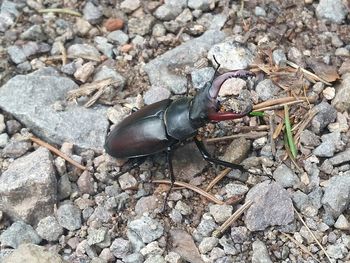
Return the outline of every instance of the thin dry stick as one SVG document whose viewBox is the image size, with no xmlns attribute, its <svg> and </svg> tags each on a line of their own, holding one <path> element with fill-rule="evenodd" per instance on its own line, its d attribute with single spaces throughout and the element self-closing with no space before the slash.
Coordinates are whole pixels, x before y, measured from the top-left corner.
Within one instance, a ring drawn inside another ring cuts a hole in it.
<svg viewBox="0 0 350 263">
<path fill-rule="evenodd" d="M 309 123 L 318 112 L 318 110 L 314 110 L 314 109 L 310 111 L 309 110 L 307 118 L 301 123 L 298 130 L 295 135 L 295 141 L 297 142 L 300 138 L 300 136 L 303 131 L 307 126 Z"/>
<path fill-rule="evenodd" d="M 234 132 L 239 133 L 237 132 L 242 132 L 259 131 L 266 131 L 270 129 L 269 125 L 260 125 L 256 126 L 247 126 L 235 127 L 233 128 Z"/>
<path fill-rule="evenodd" d="M 97 81 L 90 83 L 85 84 L 78 88 L 67 92 L 67 100 L 73 100 L 79 97 L 84 96 L 88 96 L 97 90 L 102 89 L 107 86 L 115 83 L 118 81 L 111 79 L 113 78 L 108 78 L 106 79 L 105 79 Z"/>
<path fill-rule="evenodd" d="M 205 191 L 208 192 L 223 178 L 233 169 L 230 168 L 225 168 L 220 174 L 213 179 L 207 187 Z"/>
<path fill-rule="evenodd" d="M 275 115 L 270 115 L 269 118 L 269 127 L 270 125 L 269 133 L 270 143 L 272 155 L 274 156 L 276 155 L 276 151 L 275 140 L 274 141 L 273 136 L 275 128 Z"/>
<path fill-rule="evenodd" d="M 301 103 L 305 101 L 306 100 L 295 100 L 297 101 L 293 101 L 281 104 L 269 106 L 268 107 L 260 108 L 259 108 L 254 111 L 260 111 L 275 110 L 281 108 L 282 108 L 286 105 L 291 105 Z"/>
<path fill-rule="evenodd" d="M 291 236 L 286 233 L 282 232 L 281 233 L 302 249 L 304 252 L 305 253 L 312 257 L 312 258 L 318 262 L 320 262 L 307 248 L 307 247 L 302 244 L 295 239 Z"/>
<path fill-rule="evenodd" d="M 174 184 L 176 186 L 181 186 L 189 189 L 200 194 L 213 202 L 217 204 L 222 205 L 225 203 L 214 196 L 197 187 L 184 182 L 175 181 Z M 171 184 L 171 181 L 167 180 L 154 180 L 151 182 L 155 183 L 162 184 Z"/>
<path fill-rule="evenodd" d="M 249 200 L 244 204 L 233 214 L 220 226 L 213 232 L 212 236 L 217 237 L 221 236 L 226 230 L 226 229 L 234 223 L 239 217 L 243 212 L 251 206 L 253 202 L 252 200 Z"/>
<path fill-rule="evenodd" d="M 301 97 L 302 98 L 288 97 L 283 97 L 285 98 L 281 98 L 268 100 L 264 102 L 254 105 L 253 108 L 255 110 L 262 108 L 271 106 L 276 105 L 277 105 L 294 101 L 299 100 L 307 101 L 306 100 L 308 99 Z M 311 101 L 314 101 L 310 98 L 307 98 Z"/>
<path fill-rule="evenodd" d="M 327 258 L 330 261 L 328 262 L 332 262 L 327 252 L 321 244 L 317 239 L 316 237 L 306 224 L 302 218 L 302 217 L 298 211 L 297 211 L 295 207 L 294 206 L 294 210 L 300 220 L 309 232 L 315 241 L 321 249 L 325 254 Z"/>
<path fill-rule="evenodd" d="M 39 9 L 38 12 L 41 13 L 58 13 L 67 14 L 80 17 L 83 16 L 80 13 L 70 9 L 64 8 L 49 8 L 47 9 Z"/>
<path fill-rule="evenodd" d="M 224 136 L 219 138 L 213 138 L 205 139 L 204 141 L 207 143 L 212 143 L 224 140 L 231 140 L 236 138 L 240 138 L 255 139 L 266 136 L 269 133 L 267 132 L 248 132 L 250 133 L 238 134 L 228 136 Z"/>
<path fill-rule="evenodd" d="M 57 155 L 61 157 L 73 165 L 82 170 L 86 170 L 86 167 L 80 164 L 63 153 L 62 152 L 51 145 L 45 142 L 40 139 L 33 136 L 32 135 L 29 139 L 41 146 L 42 146 L 48 149 Z"/>
<path fill-rule="evenodd" d="M 101 62 L 101 58 L 100 57 L 96 57 L 83 55 L 75 56 L 77 55 L 67 55 L 68 60 L 69 59 L 73 59 L 82 58 L 82 59 L 89 60 L 97 62 Z M 54 56 L 50 56 L 43 59 L 44 62 L 48 61 L 61 60 L 62 58 L 62 56 L 60 55 L 56 55 Z"/>
</svg>

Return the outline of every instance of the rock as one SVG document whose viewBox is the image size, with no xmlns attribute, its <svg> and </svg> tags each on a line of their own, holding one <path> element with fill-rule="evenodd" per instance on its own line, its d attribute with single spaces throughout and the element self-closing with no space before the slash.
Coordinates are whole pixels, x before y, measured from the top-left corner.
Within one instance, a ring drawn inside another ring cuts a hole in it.
<svg viewBox="0 0 350 263">
<path fill-rule="evenodd" d="M 239 226 L 237 227 L 231 227 L 231 237 L 234 243 L 242 244 L 243 243 L 249 238 L 248 231 L 249 230 L 245 227 L 243 226 Z"/>
<path fill-rule="evenodd" d="M 195 89 L 200 89 L 204 87 L 206 83 L 210 82 L 213 78 L 215 71 L 212 67 L 203 67 L 205 68 L 195 69 L 191 72 L 191 76 L 192 84 Z"/>
<path fill-rule="evenodd" d="M 121 189 L 125 190 L 127 189 L 136 187 L 138 183 L 137 184 L 137 180 L 128 172 L 123 174 L 118 178 L 118 181 L 120 185 Z"/>
<path fill-rule="evenodd" d="M 197 248 L 193 240 L 192 236 L 187 233 L 186 231 L 178 229 L 174 229 L 170 230 L 170 236 L 172 240 L 172 249 L 170 249 L 180 255 L 183 260 L 193 263 L 203 263 Z"/>
<path fill-rule="evenodd" d="M 72 185 L 69 179 L 68 174 L 64 173 L 60 178 L 58 182 L 57 190 L 58 194 L 58 198 L 59 200 L 63 200 L 67 198 L 71 195 L 72 191 Z"/>
<path fill-rule="evenodd" d="M 120 7 L 125 13 L 130 13 L 134 11 L 139 8 L 141 4 L 140 0 L 123 0 L 125 1 L 121 2 Z"/>
<path fill-rule="evenodd" d="M 158 23 L 154 25 L 152 31 L 152 36 L 157 37 L 161 37 L 165 35 L 166 33 L 166 29 L 163 24 Z"/>
<path fill-rule="evenodd" d="M 152 86 L 149 90 L 145 92 L 144 97 L 144 101 L 146 105 L 149 105 L 162 100 L 170 98 L 171 94 L 169 90 L 165 88 L 161 87 L 154 87 Z"/>
<path fill-rule="evenodd" d="M 133 17 L 129 19 L 128 24 L 129 36 L 138 35 L 144 36 L 150 33 L 153 26 L 155 22 L 155 19 L 152 15 L 148 14 L 142 17 Z"/>
<path fill-rule="evenodd" d="M 330 178 L 327 185 L 324 190 L 324 195 L 322 199 L 322 203 L 324 208 L 326 212 L 334 218 L 337 218 L 348 206 L 350 202 L 350 187 L 349 189 L 350 181 L 350 172 L 346 172 L 341 175 L 337 175 Z"/>
<path fill-rule="evenodd" d="M 67 203 L 60 206 L 57 211 L 57 219 L 60 225 L 65 228 L 72 231 L 76 230 L 80 228 L 82 223 L 81 220 L 81 212 L 79 208 L 74 205 L 70 203 Z"/>
<path fill-rule="evenodd" d="M 88 62 L 78 67 L 77 68 L 73 75 L 75 79 L 81 81 L 79 82 L 85 83 L 90 77 L 94 71 L 95 68 L 94 63 L 95 62 Z"/>
<path fill-rule="evenodd" d="M 16 222 L 15 222 L 0 235 L 0 241 L 3 247 L 7 247 L 18 248 L 21 244 L 30 243 L 34 244 L 38 244 L 42 241 L 40 237 L 33 228 L 33 227 L 27 224 L 22 221 L 18 221 Z"/>
<path fill-rule="evenodd" d="M 196 229 L 199 234 L 204 237 L 210 236 L 211 234 L 218 226 L 215 222 L 213 218 L 208 214 L 204 214 L 202 219 L 200 223 L 198 224 L 197 229 Z"/>
<path fill-rule="evenodd" d="M 337 110 L 342 112 L 346 111 L 350 109 L 350 73 L 345 73 L 342 77 L 341 83 L 340 84 L 336 86 L 336 93 L 335 97 L 332 102 L 332 104 Z"/>
<path fill-rule="evenodd" d="M 254 58 L 254 54 L 249 49 L 238 43 L 233 41 L 227 41 L 215 45 L 211 47 L 208 53 L 207 58 L 212 61 L 213 65 L 217 65 L 214 59 L 214 55 L 216 59 L 220 64 L 220 69 L 228 71 L 231 70 L 246 69 L 252 62 Z"/>
<path fill-rule="evenodd" d="M 40 237 L 48 241 L 57 241 L 59 238 L 63 233 L 63 229 L 57 221 L 55 217 L 51 216 L 49 216 L 40 220 L 36 229 L 36 230 Z"/>
<path fill-rule="evenodd" d="M 221 87 L 220 91 L 219 92 L 219 96 L 236 96 L 240 94 L 243 88 L 245 88 L 246 84 L 246 81 L 242 79 L 236 78 L 233 78 L 226 80 Z"/>
<path fill-rule="evenodd" d="M 53 213 L 53 207 L 57 199 L 56 189 L 57 185 L 54 168 L 52 162 L 52 158 L 50 152 L 45 148 L 40 148 L 28 155 L 14 161 L 9 167 L 0 177 L 0 210 L 4 211 L 13 220 L 23 220 L 32 224 L 36 224 L 41 219 Z"/>
<path fill-rule="evenodd" d="M 181 263 L 181 257 L 178 253 L 171 251 L 165 256 L 165 260 L 170 263 Z"/>
<path fill-rule="evenodd" d="M 320 143 L 320 137 L 318 136 L 314 133 L 309 130 L 303 130 L 300 136 L 300 141 L 303 145 L 308 146 L 318 146 Z"/>
<path fill-rule="evenodd" d="M 223 247 L 225 254 L 232 255 L 237 255 L 239 253 L 237 249 L 236 250 L 235 245 L 232 240 L 233 239 L 228 238 L 227 236 L 223 236 L 219 241 L 220 245 Z"/>
<path fill-rule="evenodd" d="M 279 66 L 283 64 L 287 59 L 285 54 L 283 50 L 281 49 L 277 49 L 275 50 L 274 50 L 272 54 L 272 58 L 274 63 Z"/>
<path fill-rule="evenodd" d="M 258 184 L 251 189 L 246 196 L 246 200 L 253 200 L 254 202 L 246 212 L 245 224 L 250 231 L 254 231 L 263 230 L 269 226 L 278 225 L 286 225 L 290 223 L 294 220 L 294 213 L 292 201 L 288 194 L 288 192 L 284 189 L 277 183 L 273 183 L 269 184 L 266 180 L 265 182 Z"/>
<path fill-rule="evenodd" d="M 105 227 L 101 227 L 96 229 L 94 228 L 89 228 L 88 230 L 88 234 L 87 241 L 90 246 L 95 245 L 101 244 L 103 242 L 107 241 L 108 237 L 108 229 Z M 110 244 L 109 242 L 109 244 L 108 247 Z"/>
<path fill-rule="evenodd" d="M 147 244 L 157 239 L 162 235 L 164 230 L 162 225 L 157 221 L 147 216 L 142 216 L 141 218 L 133 220 L 134 221 L 129 222 L 128 226 L 128 230 L 134 232 L 141 237 L 142 241 Z"/>
<path fill-rule="evenodd" d="M 109 41 L 116 44 L 121 45 L 128 43 L 130 37 L 121 30 L 115 30 L 117 31 L 113 31 L 108 34 L 107 37 Z"/>
<path fill-rule="evenodd" d="M 17 158 L 25 154 L 32 146 L 30 142 L 26 141 L 18 140 L 20 141 L 14 140 L 10 140 L 10 142 L 6 144 L 2 152 L 2 156 L 4 157 L 13 158 Z"/>
<path fill-rule="evenodd" d="M 258 6 L 256 6 L 254 12 L 256 16 L 260 16 L 264 17 L 266 16 L 266 12 L 262 7 Z"/>
<path fill-rule="evenodd" d="M 288 51 L 287 56 L 289 60 L 297 64 L 298 66 L 305 67 L 306 63 L 303 55 L 299 49 L 295 47 L 291 47 Z"/>
<path fill-rule="evenodd" d="M 95 193 L 94 186 L 94 180 L 92 176 L 89 171 L 85 170 L 80 176 L 77 181 L 77 184 L 80 192 L 84 194 L 91 194 L 91 195 Z"/>
<path fill-rule="evenodd" d="M 209 208 L 210 213 L 214 218 L 217 223 L 219 223 L 219 224 L 224 222 L 231 216 L 233 208 L 229 205 L 211 205 Z"/>
<path fill-rule="evenodd" d="M 259 82 L 256 87 L 256 92 L 259 98 L 263 101 L 265 101 L 273 98 L 278 94 L 279 90 L 279 88 L 273 84 L 273 83 L 270 79 L 266 79 L 264 80 Z"/>
<path fill-rule="evenodd" d="M 225 161 L 238 164 L 242 162 L 247 156 L 249 152 L 251 145 L 251 144 L 250 140 L 246 140 L 245 138 L 237 138 L 239 139 L 234 139 L 231 143 L 227 148 L 225 153 L 222 159 Z"/>
<path fill-rule="evenodd" d="M 0 114 L 0 133 L 3 133 L 6 129 L 6 127 L 4 119 L 4 115 Z"/>
<path fill-rule="evenodd" d="M 96 58 L 94 59 L 99 60 L 100 56 L 100 54 L 98 50 L 93 46 L 88 44 L 74 44 L 70 46 L 69 46 L 67 50 L 67 55 L 73 56 L 76 57 L 83 57 L 81 58 L 87 57 Z"/>
<path fill-rule="evenodd" d="M 47 39 L 47 35 L 43 32 L 41 25 L 33 25 L 21 34 L 20 37 L 22 40 L 26 40 L 39 41 L 37 42 L 43 41 Z"/>
<path fill-rule="evenodd" d="M 272 260 L 271 260 L 266 246 L 265 243 L 259 240 L 257 240 L 253 242 L 253 250 L 252 263 L 272 263 Z"/>
<path fill-rule="evenodd" d="M 0 148 L 4 148 L 7 144 L 9 141 L 9 137 L 7 133 L 4 133 L 0 134 Z"/>
<path fill-rule="evenodd" d="M 332 258 L 337 259 L 341 259 L 345 257 L 344 252 L 346 249 L 344 244 L 336 244 L 334 245 L 328 245 L 327 248 L 327 254 Z"/>
<path fill-rule="evenodd" d="M 161 254 L 165 251 L 164 250 L 160 248 L 158 243 L 157 241 L 153 241 L 140 250 L 140 252 L 143 256 L 147 258 L 149 257 L 153 257 L 157 255 L 163 255 Z"/>
<path fill-rule="evenodd" d="M 198 247 L 200 253 L 205 254 L 211 251 L 219 242 L 218 238 L 214 237 L 205 237 L 201 242 Z"/>
<path fill-rule="evenodd" d="M 341 140 L 340 133 L 338 132 L 333 132 L 335 133 L 326 134 L 321 137 L 322 142 L 318 147 L 313 150 L 313 154 L 320 157 L 332 157 L 336 151 L 342 148 L 343 147 L 343 143 Z"/>
<path fill-rule="evenodd" d="M 273 178 L 280 184 L 285 188 L 292 187 L 296 187 L 298 186 L 300 182 L 298 177 L 289 167 L 284 164 L 280 164 L 273 173 Z"/>
<path fill-rule="evenodd" d="M 111 221 L 112 217 L 112 213 L 108 211 L 108 209 L 104 206 L 99 205 L 99 206 L 96 207 L 93 213 L 89 218 L 88 222 L 95 221 L 102 223 L 107 223 Z"/>
<path fill-rule="evenodd" d="M 127 256 L 123 258 L 123 262 L 128 263 L 143 263 L 144 261 L 144 256 L 143 258 L 142 254 L 138 253 L 132 253 L 134 254 L 127 255 Z"/>
<path fill-rule="evenodd" d="M 320 1 L 316 8 L 316 14 L 318 18 L 323 18 L 330 21 L 338 24 L 342 23 L 346 16 L 348 12 L 346 7 L 341 0 L 320 0 Z"/>
<path fill-rule="evenodd" d="M 89 22 L 82 18 L 76 18 L 76 20 L 75 27 L 78 34 L 79 35 L 83 36 L 87 35 L 90 30 L 91 30 L 92 26 Z"/>
<path fill-rule="evenodd" d="M 350 148 L 349 148 L 344 151 L 337 154 L 333 157 L 329 159 L 328 159 L 332 165 L 339 165 L 343 163 L 348 162 L 350 161 Z"/>
<path fill-rule="evenodd" d="M 146 64 L 144 68 L 149 77 L 152 86 L 164 87 L 170 90 L 176 94 L 182 94 L 186 92 L 187 88 L 187 81 L 185 76 L 178 75 L 173 72 L 173 68 L 181 69 L 187 66 L 193 67 L 195 62 L 202 58 L 212 45 L 222 40 L 225 35 L 221 31 L 209 30 L 200 37 L 190 40 L 179 46 L 167 52 Z"/>
<path fill-rule="evenodd" d="M 25 62 L 27 59 L 27 57 L 23 50 L 19 46 L 13 45 L 14 46 L 9 46 L 7 49 L 7 53 L 8 53 L 11 59 L 15 64 L 19 64 Z"/>
<path fill-rule="evenodd" d="M 5 263 L 21 263 L 25 262 L 38 263 L 44 263 L 48 262 L 53 263 L 65 263 L 62 259 L 59 254 L 58 254 L 53 251 L 49 250 L 45 247 L 40 246 L 32 244 L 21 244 L 17 249 L 13 251 L 13 253 L 5 258 L 2 262 Z"/>
<path fill-rule="evenodd" d="M 93 25 L 98 24 L 102 18 L 103 15 L 100 9 L 97 7 L 91 2 L 87 2 L 84 7 L 83 10 L 83 18 Z"/>
<path fill-rule="evenodd" d="M 157 8 L 158 9 L 154 12 L 154 16 L 160 20 L 167 21 L 175 19 L 182 11 L 182 10 L 180 7 L 172 5 L 166 4 L 164 4 Z"/>
<path fill-rule="evenodd" d="M 338 218 L 334 225 L 336 228 L 342 230 L 347 231 L 345 230 L 350 230 L 350 224 L 349 222 L 344 215 L 341 214 Z"/>
<path fill-rule="evenodd" d="M 328 100 L 332 100 L 335 96 L 335 88 L 331 87 L 328 87 L 324 89 L 323 92 L 322 91 L 324 97 Z"/>
<path fill-rule="evenodd" d="M 27 75 L 17 75 L 0 88 L 0 107 L 13 115 L 22 123 L 35 132 L 37 136 L 50 143 L 61 145 L 65 141 L 72 141 L 79 149 L 93 149 L 101 151 L 104 144 L 107 129 L 109 124 L 105 116 L 105 108 L 101 107 L 90 109 L 77 105 L 70 105 L 66 107 L 64 111 L 57 112 L 52 107 L 55 102 L 60 100 L 64 100 L 69 90 L 79 88 L 76 84 L 68 78 L 58 76 L 56 71 L 50 68 L 46 68 Z"/>
<path fill-rule="evenodd" d="M 166 263 L 165 259 L 160 255 L 156 255 L 151 257 L 150 257 L 145 260 L 144 263 Z"/>
<path fill-rule="evenodd" d="M 198 10 L 207 11 L 214 7 L 215 3 L 215 1 L 213 0 L 189 0 L 188 3 L 188 7 L 190 7 L 192 9 Z"/>
<path fill-rule="evenodd" d="M 105 28 L 110 32 L 117 30 L 121 30 L 122 29 L 124 25 L 124 21 L 122 19 L 118 18 L 109 18 L 104 24 Z"/>
<path fill-rule="evenodd" d="M 312 119 L 311 124 L 312 131 L 317 134 L 318 134 L 330 123 L 335 121 L 337 116 L 337 112 L 335 108 L 326 102 L 321 102 L 321 103 L 315 106 L 314 109 L 318 111 L 318 112 L 314 118 Z"/>
<path fill-rule="evenodd" d="M 95 74 L 93 78 L 93 81 L 98 81 L 110 78 L 115 81 L 117 82 L 112 85 L 114 86 L 122 88 L 125 86 L 126 79 L 118 72 L 113 68 L 104 65 L 98 69 Z"/>
<path fill-rule="evenodd" d="M 16 120 L 9 120 L 6 122 L 7 132 L 10 135 L 12 135 L 20 131 L 21 127 L 22 127 L 20 123 Z"/>
<path fill-rule="evenodd" d="M 185 215 L 190 215 L 192 212 L 192 208 L 184 202 L 180 200 L 176 203 L 175 208 L 176 210 L 180 211 L 181 214 L 187 216 Z"/>
</svg>

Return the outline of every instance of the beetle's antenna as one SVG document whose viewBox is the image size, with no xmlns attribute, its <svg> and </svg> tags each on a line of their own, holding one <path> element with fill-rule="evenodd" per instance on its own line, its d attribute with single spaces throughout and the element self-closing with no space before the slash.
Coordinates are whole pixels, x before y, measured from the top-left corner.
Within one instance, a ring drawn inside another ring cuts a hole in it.
<svg viewBox="0 0 350 263">
<path fill-rule="evenodd" d="M 213 57 L 213 58 L 217 65 L 217 67 L 216 68 L 211 82 L 213 82 L 216 74 L 217 74 L 219 69 L 221 66 L 221 65 L 217 60 L 214 54 Z"/>
</svg>

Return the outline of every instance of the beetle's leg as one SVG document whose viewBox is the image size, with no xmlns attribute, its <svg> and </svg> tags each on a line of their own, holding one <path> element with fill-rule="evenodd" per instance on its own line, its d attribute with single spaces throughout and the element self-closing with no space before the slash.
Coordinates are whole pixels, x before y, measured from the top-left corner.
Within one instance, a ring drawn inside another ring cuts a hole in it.
<svg viewBox="0 0 350 263">
<path fill-rule="evenodd" d="M 128 160 L 126 165 L 124 165 L 120 171 L 120 172 L 117 173 L 115 177 L 117 178 L 122 175 L 141 165 L 146 159 L 146 156 L 142 157 L 141 157 L 130 159 Z M 129 165 L 126 167 L 124 166 Z"/>
<path fill-rule="evenodd" d="M 211 162 L 215 164 L 223 165 L 223 166 L 235 169 L 243 170 L 243 166 L 224 161 L 216 158 L 213 158 L 210 154 L 206 149 L 202 141 L 195 137 L 194 140 L 202 156 L 206 161 Z"/>
<path fill-rule="evenodd" d="M 163 211 L 164 213 L 166 205 L 168 198 L 173 187 L 175 180 L 175 178 L 173 170 L 172 159 L 173 153 L 173 149 L 171 146 L 167 148 L 167 160 L 169 172 L 170 180 L 171 182 L 170 187 L 166 194 L 163 204 L 162 212 Z"/>
</svg>

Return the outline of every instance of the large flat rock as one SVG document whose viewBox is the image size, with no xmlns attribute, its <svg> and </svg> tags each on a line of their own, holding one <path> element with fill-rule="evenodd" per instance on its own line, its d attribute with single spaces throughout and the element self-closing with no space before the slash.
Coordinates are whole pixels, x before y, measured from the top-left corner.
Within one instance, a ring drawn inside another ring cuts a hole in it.
<svg viewBox="0 0 350 263">
<path fill-rule="evenodd" d="M 82 106 L 71 104 L 66 106 L 63 111 L 59 111 L 55 110 L 54 105 L 58 101 L 64 102 L 68 91 L 79 87 L 71 80 L 66 77 L 59 76 L 55 70 L 47 68 L 27 75 L 17 75 L 0 88 L 0 108 L 10 113 L 31 130 L 35 134 L 46 141 L 60 145 L 64 142 L 71 142 L 80 149 L 87 149 L 102 150 L 106 133 L 107 133 L 108 123 L 105 113 L 105 107 L 96 107 L 92 109 L 88 109 Z"/>
</svg>

